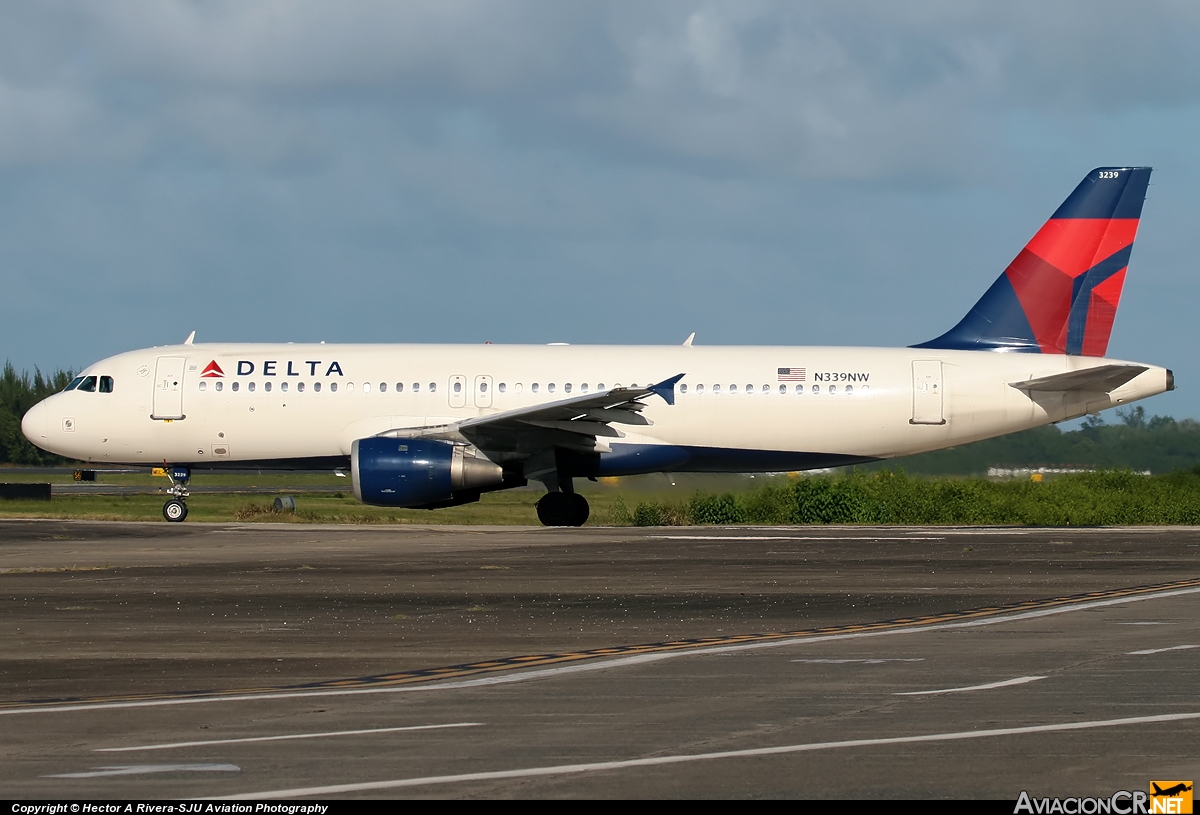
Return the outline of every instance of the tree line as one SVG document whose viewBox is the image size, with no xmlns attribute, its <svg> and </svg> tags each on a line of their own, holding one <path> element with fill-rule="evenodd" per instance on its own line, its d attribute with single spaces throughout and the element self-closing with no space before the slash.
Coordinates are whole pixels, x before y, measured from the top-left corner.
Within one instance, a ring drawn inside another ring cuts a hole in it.
<svg viewBox="0 0 1200 815">
<path fill-rule="evenodd" d="M 60 370 L 46 376 L 36 368 L 32 376 L 23 371 L 18 374 L 11 362 L 6 360 L 0 382 L 0 463 L 13 464 L 41 465 L 64 462 L 63 458 L 43 451 L 32 445 L 23 435 L 20 428 L 21 420 L 30 407 L 48 396 L 65 388 L 73 377 L 73 372 Z"/>
<path fill-rule="evenodd" d="M 872 465 L 867 469 L 900 468 L 911 475 L 986 475 L 990 467 L 1015 468 L 1124 469 L 1162 474 L 1178 470 L 1190 470 L 1200 464 L 1200 422 L 1191 419 L 1177 420 L 1168 416 L 1147 416 L 1144 407 L 1119 408 L 1112 417 L 1117 420 L 1110 424 L 1103 415 L 1089 416 L 1079 429 L 1064 432 L 1054 425 Z"/>
</svg>

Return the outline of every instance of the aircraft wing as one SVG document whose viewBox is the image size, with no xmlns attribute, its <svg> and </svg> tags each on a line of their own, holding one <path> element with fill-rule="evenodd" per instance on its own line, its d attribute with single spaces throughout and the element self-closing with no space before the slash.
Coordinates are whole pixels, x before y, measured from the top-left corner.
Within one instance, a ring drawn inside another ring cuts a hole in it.
<svg viewBox="0 0 1200 815">
<path fill-rule="evenodd" d="M 1051 392 L 1084 391 L 1107 393 L 1127 383 L 1148 369 L 1148 366 L 1110 364 L 1033 379 L 1009 383 L 1011 387 L 1029 392 Z"/>
<path fill-rule="evenodd" d="M 651 422 L 640 413 L 647 406 L 643 399 L 656 395 L 674 405 L 674 386 L 685 375 L 681 373 L 656 384 L 643 387 L 617 387 L 598 392 L 469 419 L 446 425 L 388 431 L 379 435 L 434 438 L 468 441 L 487 451 L 530 456 L 560 447 L 586 452 L 608 452 L 601 438 L 621 438 L 624 434 L 613 425 L 649 426 Z"/>
</svg>

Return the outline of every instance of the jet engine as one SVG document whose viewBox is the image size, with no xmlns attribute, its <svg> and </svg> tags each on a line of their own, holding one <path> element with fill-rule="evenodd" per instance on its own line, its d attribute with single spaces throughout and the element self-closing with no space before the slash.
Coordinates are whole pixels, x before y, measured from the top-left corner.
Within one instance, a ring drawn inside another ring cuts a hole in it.
<svg viewBox="0 0 1200 815">
<path fill-rule="evenodd" d="M 351 458 L 353 485 L 356 499 L 366 504 L 412 508 L 432 508 L 477 501 L 480 493 L 505 486 L 505 478 L 502 468 L 485 457 L 474 447 L 435 440 L 371 437 L 353 441 Z"/>
</svg>

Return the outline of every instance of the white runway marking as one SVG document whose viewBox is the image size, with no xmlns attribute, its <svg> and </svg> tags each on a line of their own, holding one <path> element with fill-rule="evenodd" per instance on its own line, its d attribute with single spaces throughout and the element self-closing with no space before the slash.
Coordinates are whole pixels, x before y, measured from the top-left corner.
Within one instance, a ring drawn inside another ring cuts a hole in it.
<svg viewBox="0 0 1200 815">
<path fill-rule="evenodd" d="M 984 529 L 944 529 L 946 530 L 939 530 L 948 535 L 969 536 L 1027 536 L 1044 530 Z"/>
<path fill-rule="evenodd" d="M 1025 676 L 1007 680 L 979 685 L 923 691 L 899 692 L 893 695 L 911 696 L 922 695 L 931 695 L 986 690 L 1019 685 L 1025 684 L 1047 678 L 1043 676 Z"/>
<path fill-rule="evenodd" d="M 559 676 L 640 665 L 677 658 L 729 653 L 873 637 L 917 634 L 989 626 L 1143 601 L 1200 593 L 1200 586 L 1090 602 L 960 622 L 937 623 L 906 628 L 801 637 L 750 643 L 644 654 L 572 665 L 523 671 L 426 685 L 370 687 L 323 690 L 300 690 L 220 696 L 89 703 L 57 706 L 40 706 L 0 709 L 0 716 L 13 715 L 80 712 L 131 708 L 310 698 L 392 693 L 433 692 L 516 683 Z"/>
<path fill-rule="evenodd" d="M 1149 655 L 1171 651 L 1195 649 L 1200 646 L 1192 644 L 1187 644 L 1155 649 L 1140 650 L 1126 653 L 1129 655 Z"/>
<path fill-rule="evenodd" d="M 752 535 L 650 535 L 649 539 L 666 540 L 711 540 L 734 541 L 738 540 L 775 541 L 795 540 L 800 541 L 849 541 L 862 540 L 867 541 L 890 540 L 944 540 L 941 536 L 829 536 L 809 535 L 805 536 L 793 535 L 756 536 Z"/>
<path fill-rule="evenodd" d="M 224 797 L 215 800 L 244 800 L 339 795 L 353 792 L 482 781 L 574 774 L 735 758 L 777 755 L 825 750 L 913 743 L 926 743 L 989 738 L 1013 735 L 1069 731 L 1200 719 L 1200 712 L 1005 728 L 898 737 L 811 743 L 686 755 L 670 755 L 647 758 L 527 768 L 512 770 L 426 777 L 348 784 L 275 790 Z"/>
<path fill-rule="evenodd" d="M 1167 625 L 1174 624 L 1172 623 L 1157 621 L 1140 621 L 1138 622 L 1120 622 L 1119 625 L 1138 626 L 1144 626 Z"/>
<path fill-rule="evenodd" d="M 482 726 L 483 723 L 471 722 L 354 730 L 239 738 L 171 743 L 125 747 L 97 748 L 94 752 L 123 752 L 161 750 L 214 745 L 309 739 L 344 736 L 415 731 Z"/>
<path fill-rule="evenodd" d="M 844 664 L 848 663 L 879 664 L 890 662 L 915 662 L 924 661 L 924 658 L 863 658 L 851 659 L 794 659 L 789 661 L 796 663 L 823 664 Z"/>
<path fill-rule="evenodd" d="M 42 778 L 73 778 L 77 779 L 116 776 L 149 774 L 175 772 L 240 772 L 240 767 L 230 764 L 169 764 L 167 765 L 142 765 L 103 767 L 96 768 L 89 772 L 47 775 Z"/>
</svg>

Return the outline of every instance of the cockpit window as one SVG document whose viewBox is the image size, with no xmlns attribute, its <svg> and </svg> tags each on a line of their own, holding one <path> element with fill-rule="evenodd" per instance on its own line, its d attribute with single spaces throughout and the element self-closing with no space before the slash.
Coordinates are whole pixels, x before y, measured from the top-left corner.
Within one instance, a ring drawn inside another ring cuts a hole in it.
<svg viewBox="0 0 1200 815">
<path fill-rule="evenodd" d="M 83 377 L 76 377 L 65 387 L 64 392 L 73 390 L 77 388 L 83 380 Z"/>
<path fill-rule="evenodd" d="M 97 383 L 97 376 L 86 376 L 82 381 L 77 388 L 77 390 L 88 392 L 95 392 Z"/>
<path fill-rule="evenodd" d="M 112 393 L 114 382 L 112 376 L 101 376 L 99 382 L 99 392 L 104 393 Z"/>
</svg>

